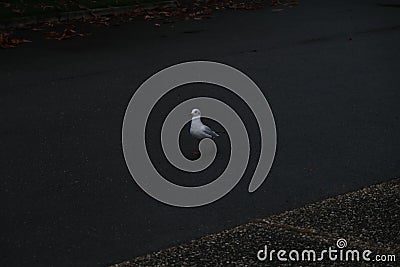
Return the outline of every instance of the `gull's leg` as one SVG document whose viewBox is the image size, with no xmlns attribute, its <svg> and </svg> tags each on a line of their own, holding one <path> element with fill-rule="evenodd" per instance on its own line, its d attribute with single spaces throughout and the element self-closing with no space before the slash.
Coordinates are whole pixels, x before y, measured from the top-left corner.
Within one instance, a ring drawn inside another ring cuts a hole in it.
<svg viewBox="0 0 400 267">
<path fill-rule="evenodd" d="M 201 140 L 200 138 L 196 138 L 194 142 L 194 146 L 193 149 L 197 149 L 196 150 L 192 152 L 193 157 L 194 156 L 198 156 L 197 157 L 201 155 L 201 154 L 199 150 L 199 145 Z"/>
</svg>

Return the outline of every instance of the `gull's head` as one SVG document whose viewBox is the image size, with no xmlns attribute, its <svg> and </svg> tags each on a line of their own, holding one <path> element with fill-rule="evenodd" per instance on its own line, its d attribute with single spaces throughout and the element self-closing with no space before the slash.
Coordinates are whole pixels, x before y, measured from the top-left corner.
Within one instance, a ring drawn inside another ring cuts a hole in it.
<svg viewBox="0 0 400 267">
<path fill-rule="evenodd" d="M 201 113 L 199 109 L 193 109 L 191 113 L 192 117 L 200 117 L 201 115 Z"/>
</svg>

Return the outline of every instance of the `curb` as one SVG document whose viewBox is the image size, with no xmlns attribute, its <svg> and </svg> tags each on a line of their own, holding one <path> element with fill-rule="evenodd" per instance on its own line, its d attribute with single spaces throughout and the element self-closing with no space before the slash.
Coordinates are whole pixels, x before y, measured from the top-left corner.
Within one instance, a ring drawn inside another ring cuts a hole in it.
<svg viewBox="0 0 400 267">
<path fill-rule="evenodd" d="M 400 211 L 400 177 L 395 179 L 383 182 L 307 205 L 293 210 L 270 216 L 265 219 L 255 219 L 249 222 L 230 229 L 200 237 L 190 241 L 115 264 L 109 267 L 164 266 L 194 266 L 198 265 L 205 266 L 293 266 L 377 266 L 372 258 L 370 262 L 366 260 L 351 260 L 347 263 L 340 258 L 322 257 L 323 251 L 331 247 L 336 247 L 345 251 L 361 251 L 369 250 L 376 255 L 392 256 L 391 260 L 383 262 L 384 266 L 396 266 L 397 256 L 400 252 L 400 247 L 396 233 L 400 223 L 397 215 Z M 305 251 L 313 250 L 319 252 L 318 260 L 295 260 L 280 260 L 276 253 L 272 256 L 273 252 L 270 248 L 281 249 L 288 251 L 292 250 Z M 265 262 L 267 255 L 267 244 L 269 247 L 269 260 Z M 260 259 L 260 250 L 263 255 Z M 347 250 L 347 240 L 349 245 Z"/>
<path fill-rule="evenodd" d="M 57 15 L 47 17 L 45 16 L 38 16 L 15 18 L 4 21 L 0 21 L 0 30 L 10 29 L 15 28 L 21 28 L 32 25 L 47 22 L 64 22 L 68 21 L 81 19 L 86 18 L 91 18 L 95 16 L 104 16 L 113 14 L 118 15 L 130 12 L 140 7 L 146 10 L 151 10 L 161 6 L 166 7 L 177 7 L 176 1 L 160 1 L 155 3 L 149 4 L 127 6 L 113 7 L 93 9 L 65 12 Z"/>
</svg>

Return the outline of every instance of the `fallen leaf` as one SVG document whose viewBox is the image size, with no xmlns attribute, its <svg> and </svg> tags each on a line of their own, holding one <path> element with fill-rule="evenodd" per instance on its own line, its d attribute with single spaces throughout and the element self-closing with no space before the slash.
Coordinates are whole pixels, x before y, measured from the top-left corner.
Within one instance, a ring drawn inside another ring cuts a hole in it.
<svg viewBox="0 0 400 267">
<path fill-rule="evenodd" d="M 12 10 L 13 12 L 18 14 L 21 15 L 23 14 L 22 10 L 16 8 Z"/>
<path fill-rule="evenodd" d="M 87 9 L 85 10 L 89 9 L 89 8 L 85 6 L 80 4 L 80 5 L 77 6 L 81 9 Z"/>
<path fill-rule="evenodd" d="M 47 32 L 46 35 L 46 39 L 54 39 L 58 37 L 59 35 L 57 32 L 53 31 L 49 32 Z"/>
<path fill-rule="evenodd" d="M 6 8 L 10 7 L 11 5 L 11 4 L 6 2 L 2 2 L 3 6 Z"/>
<path fill-rule="evenodd" d="M 83 37 L 89 35 L 87 34 L 79 33 L 73 29 L 67 28 L 67 30 L 66 28 L 62 34 L 63 35 L 58 35 L 58 37 L 53 38 L 56 39 L 60 41 L 63 40 L 65 40 L 77 37 Z"/>
<path fill-rule="evenodd" d="M 20 39 L 12 38 L 11 40 L 10 38 L 10 42 L 14 45 L 16 45 L 26 43 L 30 43 L 33 41 L 25 39 Z"/>
<path fill-rule="evenodd" d="M 26 39 L 22 39 L 14 38 L 10 37 L 10 33 L 2 32 L 4 33 L 0 33 L 0 47 L 3 48 L 7 49 L 8 48 L 13 48 L 20 44 L 27 43 L 31 42 L 31 41 Z"/>
<path fill-rule="evenodd" d="M 55 7 L 50 5 L 41 5 L 41 8 L 44 10 L 51 9 L 55 9 Z"/>
</svg>

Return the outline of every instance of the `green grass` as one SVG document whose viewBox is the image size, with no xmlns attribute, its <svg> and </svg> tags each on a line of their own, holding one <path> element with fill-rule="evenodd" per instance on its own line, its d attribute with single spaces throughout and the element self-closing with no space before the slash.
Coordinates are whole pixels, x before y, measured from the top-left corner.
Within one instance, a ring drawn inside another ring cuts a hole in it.
<svg viewBox="0 0 400 267">
<path fill-rule="evenodd" d="M 153 3 L 163 1 L 157 0 L 70 0 L 64 1 L 58 0 L 54 1 L 44 0 L 32 0 L 28 1 L 20 0 L 0 0 L 0 20 L 6 20 L 14 18 L 32 16 L 53 16 L 65 12 L 97 8 L 124 6 Z"/>
</svg>

